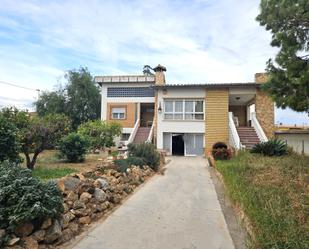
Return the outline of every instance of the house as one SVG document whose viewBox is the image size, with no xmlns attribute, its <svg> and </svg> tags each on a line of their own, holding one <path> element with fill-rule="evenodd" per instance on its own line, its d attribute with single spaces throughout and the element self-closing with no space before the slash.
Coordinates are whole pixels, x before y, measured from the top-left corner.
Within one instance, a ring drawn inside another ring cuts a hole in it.
<svg viewBox="0 0 309 249">
<path fill-rule="evenodd" d="M 264 141 L 273 136 L 274 128 L 274 102 L 259 88 L 265 81 L 265 74 L 255 74 L 255 82 L 237 83 L 174 84 L 166 82 L 165 75 L 166 70 L 164 66 L 158 65 L 154 69 L 154 74 L 150 74 L 122 76 L 96 76 L 95 80 L 102 88 L 102 104 L 101 119 L 109 121 L 117 121 L 122 124 L 123 130 L 121 141 L 126 144 L 131 143 L 153 142 L 159 150 L 165 150 L 168 154 L 189 156 L 194 155 L 202 155 L 210 151 L 216 142 L 223 142 L 236 149 L 249 148 L 260 141 Z"/>
</svg>

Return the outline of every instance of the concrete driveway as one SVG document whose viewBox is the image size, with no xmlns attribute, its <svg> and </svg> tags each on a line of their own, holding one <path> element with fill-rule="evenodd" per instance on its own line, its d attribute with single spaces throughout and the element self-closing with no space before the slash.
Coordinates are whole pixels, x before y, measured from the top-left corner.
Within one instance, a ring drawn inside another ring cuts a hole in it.
<svg viewBox="0 0 309 249">
<path fill-rule="evenodd" d="M 234 246 L 231 238 L 206 164 L 206 160 L 201 157 L 171 157 L 172 161 L 167 165 L 167 169 L 164 176 L 159 175 L 154 177 L 139 190 L 103 222 L 99 224 L 73 247 L 75 249 L 220 249 L 233 249 Z"/>
</svg>

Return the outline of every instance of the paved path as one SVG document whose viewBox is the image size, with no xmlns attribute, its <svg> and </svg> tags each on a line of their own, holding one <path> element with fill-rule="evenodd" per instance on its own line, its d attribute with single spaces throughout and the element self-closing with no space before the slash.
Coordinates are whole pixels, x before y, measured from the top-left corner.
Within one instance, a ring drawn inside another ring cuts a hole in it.
<svg viewBox="0 0 309 249">
<path fill-rule="evenodd" d="M 119 208 L 102 223 L 101 223 L 73 247 L 75 249 L 220 249 L 234 249 L 233 243 L 229 233 L 227 227 L 209 172 L 206 166 L 206 160 L 200 157 L 172 157 L 172 161 L 168 165 L 164 176 L 159 175 L 154 177 L 131 197 Z"/>
</svg>

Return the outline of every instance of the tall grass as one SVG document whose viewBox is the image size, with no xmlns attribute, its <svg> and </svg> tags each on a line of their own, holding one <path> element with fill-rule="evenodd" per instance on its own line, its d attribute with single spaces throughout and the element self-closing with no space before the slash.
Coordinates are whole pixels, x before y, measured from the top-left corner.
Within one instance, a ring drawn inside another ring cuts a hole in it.
<svg viewBox="0 0 309 249">
<path fill-rule="evenodd" d="M 255 237 L 251 242 L 249 248 L 276 249 L 309 249 L 309 156 L 291 155 L 280 157 L 266 157 L 259 155 L 253 155 L 247 152 L 243 152 L 229 161 L 218 161 L 218 170 L 222 173 L 227 190 L 232 200 L 240 205 L 252 223 Z"/>
</svg>

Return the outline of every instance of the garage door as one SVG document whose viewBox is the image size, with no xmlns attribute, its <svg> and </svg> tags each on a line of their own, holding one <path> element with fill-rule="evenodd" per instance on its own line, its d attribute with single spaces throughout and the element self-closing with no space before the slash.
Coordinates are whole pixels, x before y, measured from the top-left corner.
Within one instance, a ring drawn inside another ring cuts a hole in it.
<svg viewBox="0 0 309 249">
<path fill-rule="evenodd" d="M 204 135 L 202 134 L 185 134 L 185 149 L 186 155 L 204 155 L 203 142 Z"/>
</svg>

